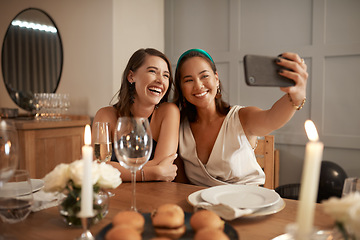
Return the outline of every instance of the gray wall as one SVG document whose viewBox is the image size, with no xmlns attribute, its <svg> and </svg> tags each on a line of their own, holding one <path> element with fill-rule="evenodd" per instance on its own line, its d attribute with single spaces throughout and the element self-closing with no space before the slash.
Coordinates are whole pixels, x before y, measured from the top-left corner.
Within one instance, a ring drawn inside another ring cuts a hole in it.
<svg viewBox="0 0 360 240">
<path fill-rule="evenodd" d="M 304 58 L 308 66 L 309 74 L 306 105 L 301 111 L 297 112 L 293 119 L 281 129 L 274 132 L 276 145 L 280 152 L 280 184 L 300 182 L 304 153 L 307 140 L 303 125 L 306 119 L 312 119 L 315 123 L 325 147 L 323 159 L 335 162 L 345 169 L 349 176 L 360 176 L 360 96 L 358 92 L 360 88 L 360 1 L 354 0 L 312 0 L 297 1 L 293 0 L 195 0 L 166 0 L 165 5 L 165 51 L 175 65 L 181 53 L 190 48 L 203 48 L 211 54 L 217 64 L 220 78 L 227 94 L 227 99 L 230 103 L 247 106 L 254 105 L 267 109 L 284 94 L 278 88 L 250 87 L 245 85 L 242 61 L 244 54 L 257 54 L 274 56 L 286 51 L 296 52 Z"/>
</svg>

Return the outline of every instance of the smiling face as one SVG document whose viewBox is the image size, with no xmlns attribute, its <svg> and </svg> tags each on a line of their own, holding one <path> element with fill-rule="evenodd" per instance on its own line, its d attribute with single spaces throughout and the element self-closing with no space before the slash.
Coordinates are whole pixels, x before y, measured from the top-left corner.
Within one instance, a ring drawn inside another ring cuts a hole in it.
<svg viewBox="0 0 360 240">
<path fill-rule="evenodd" d="M 159 103 L 166 93 L 168 89 L 169 85 L 170 72 L 168 68 L 167 64 L 161 57 L 148 55 L 142 65 L 135 72 L 131 71 L 129 73 L 127 79 L 130 83 L 135 82 L 136 91 L 135 102 L 137 104 L 151 105 L 155 105 Z"/>
<path fill-rule="evenodd" d="M 215 98 L 219 84 L 218 74 L 213 71 L 209 63 L 204 59 L 200 57 L 193 57 L 188 59 L 182 64 L 180 76 L 181 84 L 180 83 L 182 93 L 186 100 L 194 105 L 199 108 L 215 107 Z"/>
</svg>

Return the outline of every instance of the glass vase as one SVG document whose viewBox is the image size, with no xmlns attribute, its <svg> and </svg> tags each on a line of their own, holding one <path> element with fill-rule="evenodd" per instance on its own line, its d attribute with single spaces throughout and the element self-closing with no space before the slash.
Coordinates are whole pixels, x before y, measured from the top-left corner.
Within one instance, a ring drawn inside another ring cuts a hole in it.
<svg viewBox="0 0 360 240">
<path fill-rule="evenodd" d="M 81 188 L 76 187 L 71 184 L 69 184 L 64 192 L 63 192 L 65 196 L 59 205 L 59 211 L 64 220 L 67 225 L 81 227 L 81 219 L 76 215 L 80 212 L 81 204 Z M 95 224 L 106 216 L 108 212 L 109 202 L 109 197 L 107 192 L 95 186 L 94 185 L 93 204 L 93 208 L 96 215 L 90 219 L 90 224 Z"/>
</svg>

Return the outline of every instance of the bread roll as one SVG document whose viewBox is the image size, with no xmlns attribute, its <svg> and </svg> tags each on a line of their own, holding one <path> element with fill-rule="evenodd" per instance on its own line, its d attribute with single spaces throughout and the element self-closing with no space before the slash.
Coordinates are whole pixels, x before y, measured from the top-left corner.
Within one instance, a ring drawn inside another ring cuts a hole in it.
<svg viewBox="0 0 360 240">
<path fill-rule="evenodd" d="M 230 240 L 228 236 L 221 230 L 213 228 L 202 228 L 195 233 L 194 240 Z"/>
<path fill-rule="evenodd" d="M 115 226 L 108 231 L 105 236 L 105 240 L 141 240 L 142 238 L 141 234 L 139 232 L 129 225 L 119 225 Z"/>
<path fill-rule="evenodd" d="M 175 204 L 164 204 L 154 211 L 151 216 L 153 225 L 157 236 L 166 237 L 174 239 L 180 238 L 185 232 L 186 228 L 184 224 L 184 216 L 185 218 L 184 212 L 181 207 Z"/>
<path fill-rule="evenodd" d="M 224 222 L 217 214 L 209 210 L 199 210 L 192 215 L 190 219 L 190 224 L 193 230 L 197 231 L 203 228 L 209 228 L 218 229 L 222 231 L 224 228 L 225 223 Z"/>
<path fill-rule="evenodd" d="M 132 227 L 137 230 L 140 234 L 142 233 L 144 229 L 145 219 L 142 214 L 139 213 L 134 211 L 121 211 L 114 216 L 112 223 L 115 228 L 115 226 L 124 225 L 128 225 Z"/>
</svg>

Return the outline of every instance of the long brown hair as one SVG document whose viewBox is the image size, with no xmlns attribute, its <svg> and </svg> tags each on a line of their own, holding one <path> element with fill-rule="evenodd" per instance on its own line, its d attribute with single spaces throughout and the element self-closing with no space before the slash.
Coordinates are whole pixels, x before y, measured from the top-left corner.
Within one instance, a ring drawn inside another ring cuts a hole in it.
<svg viewBox="0 0 360 240">
<path fill-rule="evenodd" d="M 214 73 L 218 72 L 217 71 L 215 63 L 208 57 L 201 52 L 205 51 L 203 50 L 198 51 L 197 49 L 192 49 L 194 50 L 189 51 L 181 56 L 178 62 L 175 74 L 175 89 L 174 100 L 175 104 L 179 107 L 181 114 L 181 121 L 187 117 L 190 122 L 195 122 L 197 115 L 197 111 L 195 106 L 186 100 L 182 93 L 181 86 L 181 69 L 184 62 L 189 59 L 195 57 L 200 57 L 206 60 L 210 65 Z M 223 97 L 218 97 L 220 98 L 215 98 L 215 103 L 217 112 L 225 116 L 230 110 L 230 105 L 221 98 Z M 221 92 L 222 90 L 222 85 L 219 79 L 219 86 Z M 210 56 L 209 54 L 206 55 Z"/>
<path fill-rule="evenodd" d="M 118 102 L 114 105 L 117 110 L 118 117 L 121 116 L 131 116 L 131 111 L 130 111 L 132 104 L 132 94 L 136 94 L 136 92 L 132 93 L 131 89 L 130 91 L 131 86 L 130 82 L 126 79 L 130 71 L 135 72 L 143 65 L 147 56 L 156 56 L 162 58 L 166 63 L 170 74 L 169 79 L 169 86 L 166 93 L 157 106 L 164 102 L 167 102 L 172 84 L 173 84 L 173 79 L 171 67 L 171 64 L 167 57 L 161 52 L 155 49 L 151 48 L 147 48 L 145 49 L 139 49 L 131 56 L 125 69 L 122 76 L 122 81 L 120 89 L 118 95 Z M 134 88 L 134 86 L 131 87 Z"/>
</svg>

